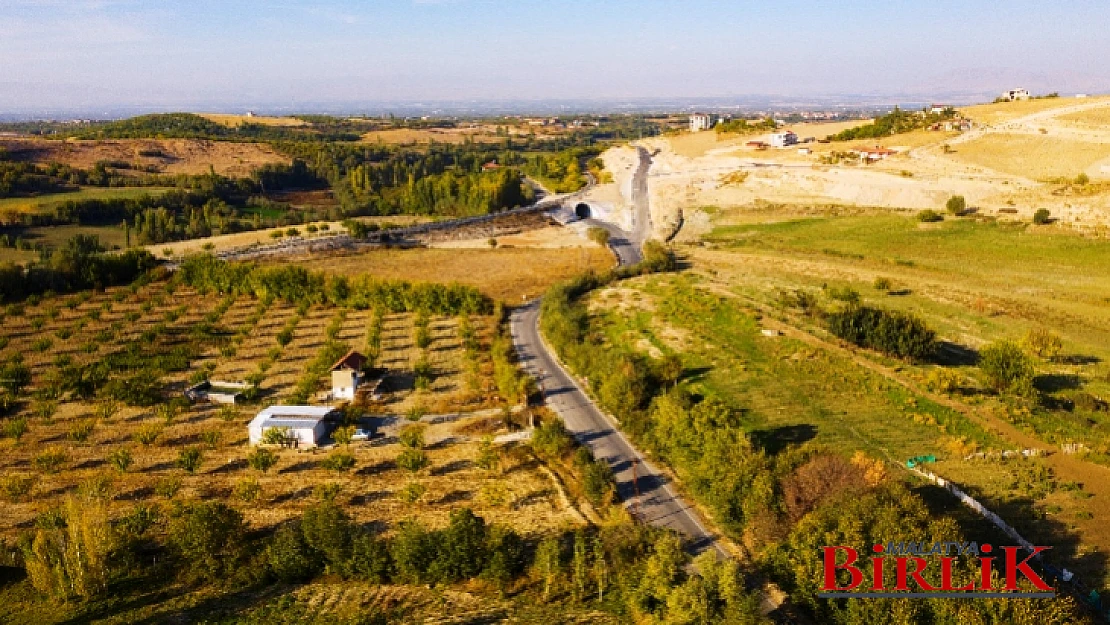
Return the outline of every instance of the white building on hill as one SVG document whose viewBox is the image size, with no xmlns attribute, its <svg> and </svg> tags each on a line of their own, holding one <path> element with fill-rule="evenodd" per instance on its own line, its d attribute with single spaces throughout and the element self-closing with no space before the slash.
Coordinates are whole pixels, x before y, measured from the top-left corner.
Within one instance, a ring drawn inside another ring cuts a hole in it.
<svg viewBox="0 0 1110 625">
<path fill-rule="evenodd" d="M 774 147 L 781 148 L 787 147 L 798 143 L 798 136 L 792 131 L 787 130 L 770 134 L 768 138 L 768 144 Z"/>
<path fill-rule="evenodd" d="M 689 122 L 689 127 L 691 132 L 697 132 L 710 129 L 715 126 L 718 120 L 717 115 L 705 113 L 694 113 L 690 115 Z"/>
<path fill-rule="evenodd" d="M 1018 88 L 1016 89 L 1012 89 L 1007 91 L 1002 94 L 1002 99 L 1011 101 L 1031 99 L 1031 95 L 1025 88 Z"/>
<path fill-rule="evenodd" d="M 257 445 L 261 443 L 267 430 L 278 428 L 284 429 L 285 439 L 289 445 L 297 447 L 314 447 L 319 445 L 331 432 L 339 420 L 339 414 L 333 408 L 326 406 L 284 406 L 276 405 L 264 409 L 251 421 L 248 427 L 250 445 Z"/>
</svg>

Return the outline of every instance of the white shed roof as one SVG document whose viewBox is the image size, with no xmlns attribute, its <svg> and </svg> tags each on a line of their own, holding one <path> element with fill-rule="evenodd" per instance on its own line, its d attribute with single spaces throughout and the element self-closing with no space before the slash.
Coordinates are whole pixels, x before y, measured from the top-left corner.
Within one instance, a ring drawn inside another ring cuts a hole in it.
<svg viewBox="0 0 1110 625">
<path fill-rule="evenodd" d="M 270 418 L 284 418 L 322 419 L 335 410 L 328 406 L 292 406 L 276 405 L 265 408 L 258 415 L 259 417 Z"/>
</svg>

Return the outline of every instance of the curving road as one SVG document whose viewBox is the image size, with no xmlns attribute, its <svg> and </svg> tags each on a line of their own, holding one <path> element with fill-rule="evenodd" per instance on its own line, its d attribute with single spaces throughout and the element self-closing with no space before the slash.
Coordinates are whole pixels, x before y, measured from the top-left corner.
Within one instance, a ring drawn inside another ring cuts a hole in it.
<svg viewBox="0 0 1110 625">
<path fill-rule="evenodd" d="M 672 529 L 687 538 L 694 554 L 713 548 L 723 557 L 730 556 L 703 523 L 694 509 L 675 492 L 664 475 L 645 459 L 620 430 L 617 424 L 597 407 L 576 379 L 561 365 L 542 339 L 539 329 L 540 300 L 536 299 L 512 312 L 510 323 L 514 344 L 523 366 L 537 381 L 546 404 L 562 418 L 568 430 L 598 458 L 607 461 L 613 470 L 618 495 L 632 513 L 644 522 Z M 647 173 L 651 156 L 640 147 L 641 162 L 633 182 L 633 201 L 635 205 L 634 228 L 630 234 L 612 224 L 596 220 L 589 222 L 610 231 L 610 244 L 622 265 L 641 261 L 640 247 L 650 231 L 650 219 L 647 202 Z"/>
</svg>

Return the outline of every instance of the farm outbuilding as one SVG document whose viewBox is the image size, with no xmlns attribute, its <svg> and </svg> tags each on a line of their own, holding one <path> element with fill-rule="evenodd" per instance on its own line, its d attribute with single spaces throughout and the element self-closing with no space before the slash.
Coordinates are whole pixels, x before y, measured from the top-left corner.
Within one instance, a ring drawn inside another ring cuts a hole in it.
<svg viewBox="0 0 1110 625">
<path fill-rule="evenodd" d="M 316 447 L 328 436 L 339 421 L 339 413 L 329 406 L 271 406 L 261 411 L 248 425 L 250 445 L 257 445 L 261 443 L 267 430 L 281 428 L 285 430 L 285 439 L 291 445 L 297 447 Z"/>
<path fill-rule="evenodd" d="M 356 351 L 352 350 L 332 366 L 330 370 L 332 375 L 332 397 L 336 399 L 354 400 L 358 386 L 364 381 L 363 369 L 368 361 L 366 357 Z"/>
</svg>

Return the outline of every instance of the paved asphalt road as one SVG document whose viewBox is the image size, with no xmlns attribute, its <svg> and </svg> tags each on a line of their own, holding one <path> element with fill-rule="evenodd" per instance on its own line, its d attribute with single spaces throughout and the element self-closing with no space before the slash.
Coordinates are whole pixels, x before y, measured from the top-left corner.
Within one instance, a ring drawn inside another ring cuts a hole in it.
<svg viewBox="0 0 1110 625">
<path fill-rule="evenodd" d="M 563 419 L 568 430 L 590 448 L 596 458 L 607 460 L 612 468 L 617 485 L 617 494 L 630 510 L 644 522 L 673 529 L 689 539 L 691 551 L 698 553 L 712 548 L 725 557 L 730 557 L 702 522 L 697 513 L 668 485 L 667 480 L 631 443 L 613 422 L 592 402 L 579 383 L 557 361 L 544 344 L 539 333 L 540 300 L 535 300 L 512 312 L 511 327 L 514 343 L 524 368 L 537 379 L 546 404 Z M 591 219 L 592 224 L 608 229 L 611 235 L 610 242 L 622 265 L 636 263 L 641 259 L 640 246 L 650 230 L 647 201 L 647 173 L 651 156 L 641 148 L 641 162 L 633 183 L 633 200 L 635 205 L 634 229 L 632 235 L 611 224 Z"/>
</svg>

